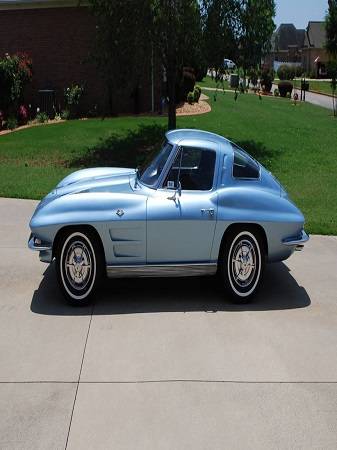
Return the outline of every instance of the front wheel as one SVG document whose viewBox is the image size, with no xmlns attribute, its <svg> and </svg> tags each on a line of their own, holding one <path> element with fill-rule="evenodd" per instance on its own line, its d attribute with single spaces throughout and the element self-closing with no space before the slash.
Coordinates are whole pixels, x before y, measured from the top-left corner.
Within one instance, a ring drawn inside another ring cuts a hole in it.
<svg viewBox="0 0 337 450">
<path fill-rule="evenodd" d="M 56 250 L 56 265 L 58 280 L 62 291 L 67 301 L 73 305 L 80 306 L 89 304 L 99 280 L 102 268 L 101 254 L 99 246 L 95 237 L 93 234 L 85 231 L 75 231 L 63 236 Z"/>
<path fill-rule="evenodd" d="M 262 237 L 257 231 L 239 230 L 235 230 L 225 237 L 225 241 L 220 254 L 219 263 L 220 275 L 226 291 L 234 302 L 239 303 L 247 303 L 255 294 L 259 286 L 262 276 L 265 263 L 265 251 Z"/>
</svg>

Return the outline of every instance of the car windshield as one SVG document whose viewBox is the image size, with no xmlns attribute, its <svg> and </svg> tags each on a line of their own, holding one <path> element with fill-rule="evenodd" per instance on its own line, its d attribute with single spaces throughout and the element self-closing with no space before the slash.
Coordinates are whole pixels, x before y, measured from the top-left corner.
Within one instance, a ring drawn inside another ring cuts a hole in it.
<svg viewBox="0 0 337 450">
<path fill-rule="evenodd" d="M 149 166 L 146 167 L 139 180 L 146 185 L 150 186 L 154 186 L 157 182 L 169 157 L 173 147 L 172 145 L 166 142 L 160 151 L 152 161 Z"/>
</svg>

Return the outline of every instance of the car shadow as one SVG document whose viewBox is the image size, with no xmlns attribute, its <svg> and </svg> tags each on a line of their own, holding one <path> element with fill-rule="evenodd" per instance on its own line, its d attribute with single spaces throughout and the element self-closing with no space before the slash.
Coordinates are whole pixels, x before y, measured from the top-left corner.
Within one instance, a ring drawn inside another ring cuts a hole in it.
<svg viewBox="0 0 337 450">
<path fill-rule="evenodd" d="M 180 278 L 149 278 L 127 279 L 114 279 L 106 280 L 95 296 L 95 302 L 93 307 L 72 307 L 66 303 L 58 287 L 54 264 L 48 267 L 38 288 L 34 293 L 31 303 L 31 311 L 37 314 L 50 315 L 95 315 L 103 315 L 170 312 L 191 312 L 200 311 L 212 313 L 229 311 L 233 312 L 279 310 L 302 308 L 309 306 L 311 302 L 306 290 L 296 282 L 289 269 L 283 262 L 267 265 L 263 281 L 258 294 L 251 303 L 240 305 L 232 304 L 225 295 L 216 277 Z"/>
</svg>

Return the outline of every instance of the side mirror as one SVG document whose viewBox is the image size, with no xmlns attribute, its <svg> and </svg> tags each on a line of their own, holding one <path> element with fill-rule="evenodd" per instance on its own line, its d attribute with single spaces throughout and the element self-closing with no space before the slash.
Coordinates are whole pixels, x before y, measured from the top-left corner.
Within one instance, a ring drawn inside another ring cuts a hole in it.
<svg viewBox="0 0 337 450">
<path fill-rule="evenodd" d="M 172 196 L 166 198 L 170 200 L 176 201 L 177 195 L 177 193 L 180 197 L 181 195 L 181 185 L 180 181 L 178 181 L 178 185 Z"/>
</svg>

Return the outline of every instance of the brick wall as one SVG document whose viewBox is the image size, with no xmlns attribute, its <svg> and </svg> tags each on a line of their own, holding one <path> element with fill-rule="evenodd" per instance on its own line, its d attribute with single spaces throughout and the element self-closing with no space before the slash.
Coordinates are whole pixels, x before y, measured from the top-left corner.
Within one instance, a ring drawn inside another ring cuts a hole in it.
<svg viewBox="0 0 337 450">
<path fill-rule="evenodd" d="M 107 98 L 105 85 L 93 63 L 89 61 L 88 56 L 92 48 L 95 29 L 95 23 L 87 7 L 66 7 L 62 8 L 52 8 L 17 10 L 0 10 L 0 54 L 2 58 L 5 53 L 26 52 L 33 58 L 33 79 L 25 94 L 25 103 L 30 103 L 35 107 L 39 106 L 38 89 L 54 89 L 56 93 L 56 102 L 62 106 L 64 88 L 73 83 L 85 83 L 85 94 L 81 103 L 82 110 L 86 112 L 97 104 L 98 108 L 102 112 L 107 110 Z M 149 111 L 151 107 L 150 66 L 144 65 L 144 79 L 142 83 L 139 98 L 141 111 Z M 130 93 L 126 93 L 115 100 L 118 105 L 118 111 L 122 113 L 134 111 L 134 100 L 130 97 Z"/>
</svg>

